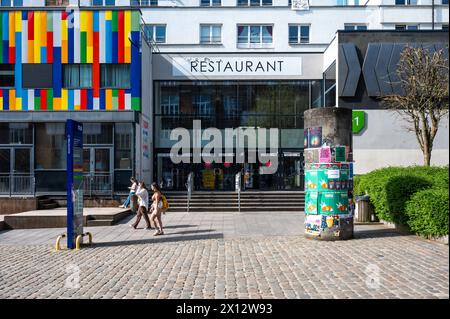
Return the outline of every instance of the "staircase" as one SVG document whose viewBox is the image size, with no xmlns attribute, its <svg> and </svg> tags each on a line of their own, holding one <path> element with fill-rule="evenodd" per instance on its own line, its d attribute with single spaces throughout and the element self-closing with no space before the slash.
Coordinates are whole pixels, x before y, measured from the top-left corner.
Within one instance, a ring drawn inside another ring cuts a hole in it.
<svg viewBox="0 0 450 319">
<path fill-rule="evenodd" d="M 241 212 L 248 212 L 257 211 L 259 212 L 304 211 L 304 191 L 246 191 L 241 193 Z M 234 192 L 216 192 L 198 191 L 193 193 L 190 202 L 190 212 L 204 212 L 208 211 L 227 212 L 238 212 L 238 194 Z M 169 212 L 187 212 L 187 196 L 186 192 L 167 192 L 165 193 L 170 205 Z"/>
<path fill-rule="evenodd" d="M 45 210 L 57 208 L 59 207 L 59 204 L 54 200 L 45 196 L 40 196 L 42 197 L 38 197 L 38 210 Z"/>
</svg>

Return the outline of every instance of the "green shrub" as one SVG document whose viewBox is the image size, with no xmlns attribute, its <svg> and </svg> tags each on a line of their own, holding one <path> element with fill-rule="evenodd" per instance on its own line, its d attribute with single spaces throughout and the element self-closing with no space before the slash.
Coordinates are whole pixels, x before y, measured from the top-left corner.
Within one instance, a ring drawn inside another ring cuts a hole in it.
<svg viewBox="0 0 450 319">
<path fill-rule="evenodd" d="M 435 188 L 419 191 L 413 195 L 406 205 L 406 214 L 408 218 L 408 225 L 412 231 L 420 235 L 437 237 L 438 236 L 448 235 L 449 229 L 449 194 L 448 189 L 442 188 Z"/>
<path fill-rule="evenodd" d="M 414 193 L 425 189 L 436 188 L 448 189 L 449 185 L 448 171 L 448 167 L 430 167 L 415 166 L 411 167 L 390 167 L 376 170 L 364 175 L 354 177 L 354 194 L 368 194 L 374 207 L 378 218 L 396 223 L 407 224 L 408 217 L 405 213 L 405 209 L 406 203 Z"/>
</svg>

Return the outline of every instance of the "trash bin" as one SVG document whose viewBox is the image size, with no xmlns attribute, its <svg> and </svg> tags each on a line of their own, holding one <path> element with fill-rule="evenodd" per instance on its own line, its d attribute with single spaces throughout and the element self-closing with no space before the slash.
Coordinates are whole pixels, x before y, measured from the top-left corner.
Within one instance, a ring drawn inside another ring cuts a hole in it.
<svg viewBox="0 0 450 319">
<path fill-rule="evenodd" d="M 136 213 L 138 208 L 138 197 L 136 195 L 132 195 L 131 197 L 130 204 L 130 208 L 133 213 Z"/>
<path fill-rule="evenodd" d="M 370 198 L 367 194 L 362 196 L 356 196 L 355 215 L 355 222 L 370 222 L 372 218 L 372 208 L 370 202 Z"/>
</svg>

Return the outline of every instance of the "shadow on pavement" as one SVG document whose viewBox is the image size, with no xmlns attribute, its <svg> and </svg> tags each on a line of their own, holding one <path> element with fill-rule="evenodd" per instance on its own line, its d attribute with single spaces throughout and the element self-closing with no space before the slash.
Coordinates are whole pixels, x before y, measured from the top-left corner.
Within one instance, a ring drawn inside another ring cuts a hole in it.
<svg viewBox="0 0 450 319">
<path fill-rule="evenodd" d="M 370 230 L 360 230 L 354 231 L 354 239 L 376 238 L 394 237 L 401 236 L 406 236 L 411 234 L 407 234 L 401 233 L 399 232 L 394 229 L 372 229 Z"/>
<path fill-rule="evenodd" d="M 224 237 L 222 233 L 216 233 L 214 234 L 208 234 L 181 236 L 169 236 L 173 234 L 169 234 L 161 236 L 157 236 L 149 238 L 136 240 L 132 240 L 116 241 L 95 243 L 91 246 L 87 246 L 83 249 L 90 249 L 100 247 L 113 247 L 122 246 L 139 245 L 155 243 L 163 243 L 185 241 L 199 240 L 212 239 L 223 239 Z M 210 232 L 214 230 L 204 230 L 202 231 L 196 231 L 199 232 Z M 150 237 L 152 234 L 150 232 Z"/>
</svg>

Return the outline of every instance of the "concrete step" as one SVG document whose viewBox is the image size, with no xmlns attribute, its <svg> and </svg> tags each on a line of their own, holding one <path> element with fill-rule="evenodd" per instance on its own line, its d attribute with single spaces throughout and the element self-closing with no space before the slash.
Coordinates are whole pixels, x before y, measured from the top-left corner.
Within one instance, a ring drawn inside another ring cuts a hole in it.
<svg viewBox="0 0 450 319">
<path fill-rule="evenodd" d="M 86 226 L 89 227 L 105 226 L 109 226 L 114 225 L 114 221 L 111 219 L 106 219 L 104 220 L 100 219 L 98 220 L 87 220 Z"/>
<path fill-rule="evenodd" d="M 295 212 L 303 211 L 303 207 L 279 207 L 281 206 L 273 207 L 264 207 L 258 206 L 254 207 L 250 206 L 241 207 L 241 211 L 265 212 L 288 211 L 297 211 Z M 216 206 L 212 207 L 190 207 L 189 212 L 212 212 L 216 211 L 221 212 L 238 212 L 238 206 Z M 174 212 L 186 212 L 188 207 L 178 207 L 174 208 L 170 207 L 167 213 Z"/>
<path fill-rule="evenodd" d="M 59 207 L 60 206 L 56 203 L 48 203 L 44 204 L 39 204 L 39 208 L 43 210 L 54 209 Z"/>
</svg>

